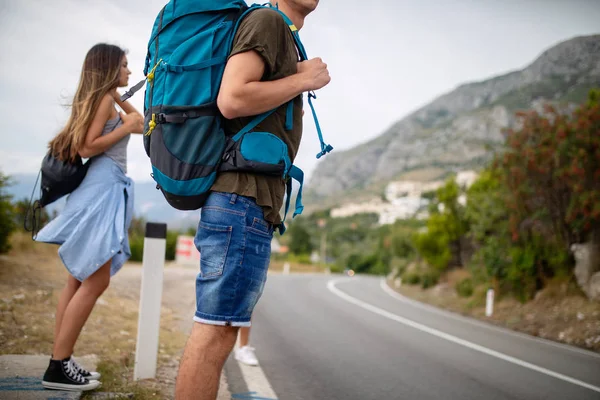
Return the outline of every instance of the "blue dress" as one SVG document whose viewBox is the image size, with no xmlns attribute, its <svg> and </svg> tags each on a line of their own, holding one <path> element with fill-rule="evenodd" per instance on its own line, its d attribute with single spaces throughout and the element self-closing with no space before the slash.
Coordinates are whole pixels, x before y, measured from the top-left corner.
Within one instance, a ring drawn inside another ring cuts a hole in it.
<svg viewBox="0 0 600 400">
<path fill-rule="evenodd" d="M 60 215 L 48 223 L 37 235 L 36 241 L 56 244 L 60 245 L 58 253 L 69 273 L 79 281 L 84 281 L 108 261 L 112 259 L 111 268 L 111 277 L 118 272 L 131 255 L 129 244 L 128 233 L 133 213 L 133 181 L 126 175 L 121 159 L 109 156 L 108 152 L 87 160 L 91 163 L 84 179 L 78 188 L 68 195 L 66 204 Z M 120 117 L 108 121 L 103 132 L 104 135 L 120 126 Z M 129 134 L 124 142 L 119 142 L 116 146 L 126 149 Z"/>
</svg>

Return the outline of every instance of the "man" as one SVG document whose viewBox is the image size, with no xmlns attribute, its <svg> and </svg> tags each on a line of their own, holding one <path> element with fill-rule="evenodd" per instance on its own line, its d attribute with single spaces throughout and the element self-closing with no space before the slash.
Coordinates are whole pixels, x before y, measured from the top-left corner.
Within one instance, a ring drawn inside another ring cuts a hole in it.
<svg viewBox="0 0 600 400">
<path fill-rule="evenodd" d="M 200 272 L 196 281 L 197 306 L 194 325 L 181 361 L 176 387 L 176 399 L 216 399 L 222 368 L 235 343 L 239 327 L 249 326 L 252 312 L 263 290 L 270 258 L 270 246 L 274 228 L 281 223 L 279 212 L 283 204 L 285 183 L 281 177 L 235 172 L 224 172 L 219 175 L 203 208 L 195 242 L 201 253 Z M 217 102 L 219 108 L 226 121 L 226 131 L 233 135 L 258 115 L 276 108 L 278 109 L 257 126 L 253 131 L 273 133 L 286 143 L 292 163 L 297 153 L 302 135 L 302 93 L 324 87 L 331 80 L 326 65 L 318 58 L 298 63 L 298 55 L 290 28 L 275 9 L 259 9 L 252 12 L 240 23 L 224 73 Z M 277 0 L 277 7 L 301 30 L 305 17 L 317 8 L 318 0 Z M 293 128 L 286 131 L 287 103 L 293 100 Z"/>
</svg>

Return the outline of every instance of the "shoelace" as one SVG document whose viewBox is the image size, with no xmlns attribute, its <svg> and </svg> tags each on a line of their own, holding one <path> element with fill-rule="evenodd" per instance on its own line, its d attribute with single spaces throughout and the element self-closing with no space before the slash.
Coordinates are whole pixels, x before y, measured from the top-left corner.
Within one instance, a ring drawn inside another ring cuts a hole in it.
<svg viewBox="0 0 600 400">
<path fill-rule="evenodd" d="M 71 363 L 74 368 L 83 376 L 90 375 L 90 373 L 80 365 L 72 358 L 71 359 Z"/>
<path fill-rule="evenodd" d="M 77 382 L 81 383 L 85 383 L 85 379 L 78 371 L 73 365 L 70 360 L 68 361 L 63 361 L 63 366 L 65 369 L 69 377 Z"/>
</svg>

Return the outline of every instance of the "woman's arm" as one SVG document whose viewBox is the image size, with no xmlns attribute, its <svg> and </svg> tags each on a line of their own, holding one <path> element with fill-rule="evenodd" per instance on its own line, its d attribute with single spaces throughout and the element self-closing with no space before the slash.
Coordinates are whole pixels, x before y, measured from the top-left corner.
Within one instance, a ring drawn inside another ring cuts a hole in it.
<svg viewBox="0 0 600 400">
<path fill-rule="evenodd" d="M 142 114 L 138 111 L 135 108 L 129 101 L 121 101 L 120 96 L 121 98 L 121 96 L 116 89 L 112 94 L 112 96 L 121 109 L 127 114 L 136 113 L 142 116 Z"/>
<path fill-rule="evenodd" d="M 90 158 L 104 152 L 120 140 L 135 130 L 143 130 L 143 118 L 133 115 L 129 118 L 121 114 L 124 122 L 121 126 L 106 135 L 102 135 L 102 131 L 112 112 L 114 101 L 112 96 L 107 95 L 102 99 L 101 103 L 87 132 L 84 144 L 79 150 L 79 155 L 83 158 Z M 135 125 L 138 120 L 139 124 Z"/>
</svg>

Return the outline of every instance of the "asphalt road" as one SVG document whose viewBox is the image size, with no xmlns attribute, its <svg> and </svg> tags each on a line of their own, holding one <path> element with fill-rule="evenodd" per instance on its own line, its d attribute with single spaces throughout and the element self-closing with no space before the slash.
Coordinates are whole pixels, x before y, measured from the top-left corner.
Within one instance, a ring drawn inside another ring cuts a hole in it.
<svg viewBox="0 0 600 400">
<path fill-rule="evenodd" d="M 511 332 L 415 303 L 386 291 L 380 279 L 372 277 L 342 278 L 338 276 L 310 275 L 270 275 L 263 296 L 254 312 L 251 339 L 262 370 L 278 400 L 324 399 L 328 400 L 375 399 L 578 399 L 600 399 L 600 355 Z M 239 364 L 230 357 L 225 367 L 232 394 L 248 391 L 241 377 Z"/>
</svg>

